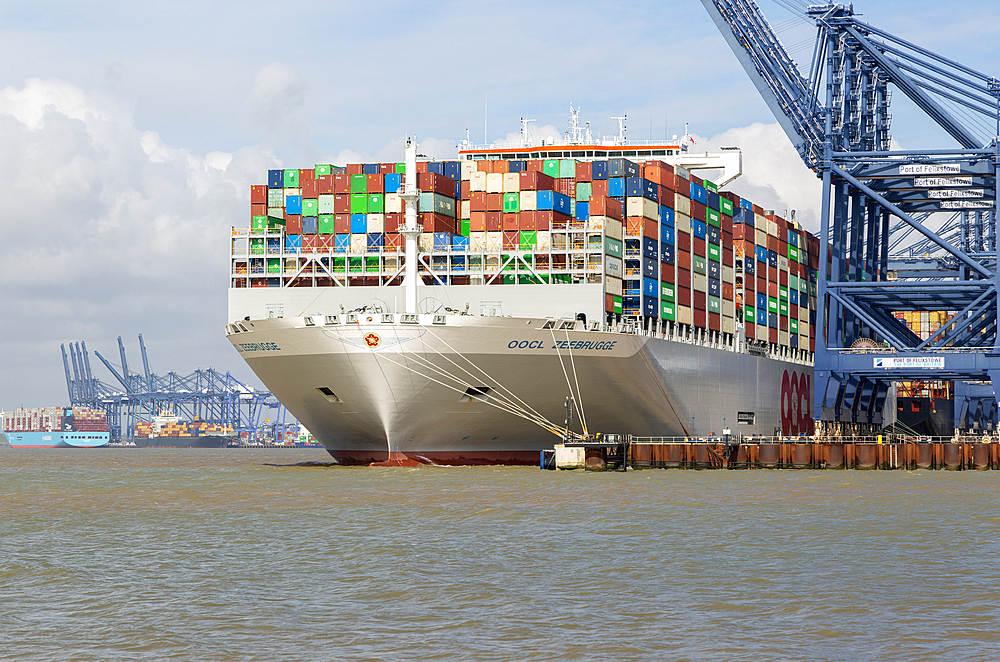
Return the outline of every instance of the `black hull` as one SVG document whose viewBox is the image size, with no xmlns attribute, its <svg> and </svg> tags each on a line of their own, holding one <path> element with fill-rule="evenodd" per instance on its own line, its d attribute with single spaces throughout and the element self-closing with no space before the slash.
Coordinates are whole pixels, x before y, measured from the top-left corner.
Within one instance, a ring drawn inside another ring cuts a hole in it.
<svg viewBox="0 0 1000 662">
<path fill-rule="evenodd" d="M 921 435 L 941 437 L 951 437 L 954 433 L 954 401 L 949 399 L 914 398 L 900 397 L 897 401 L 897 421 L 901 424 Z"/>
<path fill-rule="evenodd" d="M 148 438 L 135 438 L 135 442 L 136 446 L 144 448 L 222 448 L 226 447 L 231 438 L 225 437 L 208 435 L 210 436 L 190 437 L 174 437 L 164 436 Z"/>
</svg>

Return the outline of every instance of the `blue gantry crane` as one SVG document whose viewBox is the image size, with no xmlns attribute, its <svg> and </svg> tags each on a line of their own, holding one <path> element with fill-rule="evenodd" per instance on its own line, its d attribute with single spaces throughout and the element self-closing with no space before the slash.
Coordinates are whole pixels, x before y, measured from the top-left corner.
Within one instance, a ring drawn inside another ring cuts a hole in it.
<svg viewBox="0 0 1000 662">
<path fill-rule="evenodd" d="M 998 283 L 996 222 L 1000 157 L 1000 81 L 859 20 L 850 4 L 807 5 L 797 0 L 781 0 L 781 4 L 818 28 L 808 72 L 799 70 L 758 7 L 752 0 L 701 0 L 727 42 L 804 161 L 823 181 L 817 292 L 814 398 L 815 417 L 836 433 L 852 434 L 880 424 L 887 391 L 895 381 L 953 380 L 966 385 L 992 385 L 984 404 L 983 389 L 958 387 L 964 401 L 955 403 L 967 423 L 993 429 L 996 419 L 996 398 L 1000 385 L 1000 340 L 997 333 Z M 891 149 L 889 109 L 893 90 L 904 94 L 917 110 L 941 129 L 941 148 L 912 150 Z M 926 338 L 919 337 L 895 316 L 897 312 L 948 311 L 948 320 Z M 980 412 L 978 423 L 967 412 Z"/>
<path fill-rule="evenodd" d="M 235 438 L 247 442 L 262 441 L 262 437 L 278 438 L 285 429 L 285 410 L 269 392 L 257 390 L 241 382 L 228 373 L 223 374 L 213 369 L 199 369 L 185 376 L 170 372 L 163 376 L 151 372 L 142 334 L 138 338 L 143 367 L 142 373 L 130 372 L 122 337 L 118 337 L 121 365 L 117 368 L 99 352 L 93 352 L 115 378 L 117 384 L 107 384 L 93 376 L 86 342 L 70 343 L 68 355 L 65 344 L 61 347 L 67 385 L 71 405 L 105 410 L 109 422 L 112 442 L 132 442 L 137 422 L 150 420 L 164 410 L 170 410 L 181 419 L 225 426 L 233 430 Z M 265 410 L 279 409 L 273 418 L 262 420 Z"/>
</svg>

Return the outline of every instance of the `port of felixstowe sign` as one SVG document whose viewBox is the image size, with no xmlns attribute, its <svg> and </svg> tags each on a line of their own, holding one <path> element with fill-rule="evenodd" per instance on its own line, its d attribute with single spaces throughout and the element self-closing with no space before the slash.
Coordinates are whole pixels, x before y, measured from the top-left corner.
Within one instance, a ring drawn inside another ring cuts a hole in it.
<svg viewBox="0 0 1000 662">
<path fill-rule="evenodd" d="M 945 367 L 945 357 L 887 357 L 885 358 L 873 358 L 874 368 L 893 369 L 918 369 L 923 368 L 932 369 Z"/>
</svg>

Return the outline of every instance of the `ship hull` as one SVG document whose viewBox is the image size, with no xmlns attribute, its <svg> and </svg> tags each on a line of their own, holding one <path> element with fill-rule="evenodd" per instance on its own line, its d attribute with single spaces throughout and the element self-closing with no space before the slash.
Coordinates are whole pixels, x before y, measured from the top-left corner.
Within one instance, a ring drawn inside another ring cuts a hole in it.
<svg viewBox="0 0 1000 662">
<path fill-rule="evenodd" d="M 32 431 L 7 431 L 4 435 L 10 447 L 15 448 L 88 448 L 105 446 L 109 441 L 109 432 L 84 432 L 80 431 L 66 432 Z"/>
<path fill-rule="evenodd" d="M 146 448 L 224 448 L 232 439 L 215 435 L 206 435 L 195 437 L 166 436 L 146 437 L 137 437 L 133 440 L 137 447 Z"/>
<path fill-rule="evenodd" d="M 545 319 L 448 316 L 443 324 L 379 324 L 377 316 L 366 324 L 307 327 L 302 318 L 246 322 L 247 333 L 234 333 L 228 337 L 268 389 L 301 421 L 339 462 L 357 464 L 404 458 L 439 464 L 537 464 L 539 451 L 559 442 L 554 430 L 567 420 L 567 398 L 572 391 L 580 410 L 574 409 L 572 429 L 639 436 L 690 437 L 721 433 L 727 427 L 737 434 L 809 434 L 812 369 L 809 365 L 666 339 L 610 332 L 544 329 Z"/>
</svg>

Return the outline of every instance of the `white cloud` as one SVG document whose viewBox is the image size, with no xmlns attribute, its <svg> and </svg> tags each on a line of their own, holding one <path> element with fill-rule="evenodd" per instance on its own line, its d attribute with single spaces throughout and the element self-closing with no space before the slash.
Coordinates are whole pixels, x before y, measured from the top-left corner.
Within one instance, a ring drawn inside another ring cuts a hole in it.
<svg viewBox="0 0 1000 662">
<path fill-rule="evenodd" d="M 215 152 L 202 156 L 165 144 L 157 133 L 137 130 L 129 113 L 110 99 L 88 93 L 63 81 L 32 79 L 20 89 L 9 87 L 0 92 L 0 171 L 7 190 L 0 229 L 0 300 L 5 310 L 0 318 L 0 335 L 4 340 L 4 359 L 0 364 L 0 406 L 57 404 L 65 399 L 59 343 L 86 339 L 90 348 L 113 352 L 114 337 L 144 333 L 157 372 L 185 371 L 223 359 L 234 373 L 249 373 L 223 339 L 230 226 L 243 224 L 248 213 L 248 185 L 263 181 L 267 168 L 276 166 L 273 154 L 250 146 L 230 153 Z"/>
<path fill-rule="evenodd" d="M 266 65 L 259 70 L 255 77 L 254 85 L 247 100 L 249 115 L 259 138 L 266 144 L 273 144 L 287 147 L 308 149 L 309 141 L 303 112 L 308 86 L 296 70 L 287 64 L 278 62 Z"/>
</svg>

